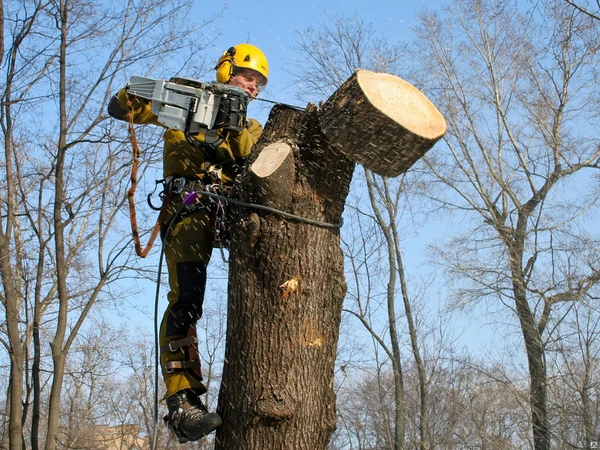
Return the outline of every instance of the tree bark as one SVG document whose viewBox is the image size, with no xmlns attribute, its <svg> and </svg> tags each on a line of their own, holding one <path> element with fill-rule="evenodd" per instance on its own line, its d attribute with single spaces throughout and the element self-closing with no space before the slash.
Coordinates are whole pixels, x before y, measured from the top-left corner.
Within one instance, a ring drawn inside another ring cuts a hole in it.
<svg viewBox="0 0 600 450">
<path fill-rule="evenodd" d="M 376 221 L 382 231 L 387 251 L 389 271 L 388 276 L 388 282 L 386 291 L 389 334 L 389 338 L 392 352 L 391 358 L 393 371 L 394 385 L 394 407 L 395 411 L 393 445 L 393 450 L 404 450 L 405 446 L 406 418 L 406 409 L 404 397 L 404 378 L 402 366 L 399 335 L 398 334 L 397 317 L 395 309 L 396 289 L 396 280 L 399 268 L 397 264 L 394 242 L 394 237 L 391 232 L 391 227 L 386 224 L 380 211 L 377 206 L 374 190 L 373 177 L 368 173 L 366 174 L 367 184 L 367 189 L 369 196 L 375 215 Z"/>
<path fill-rule="evenodd" d="M 443 118 L 420 92 L 397 77 L 358 70 L 319 110 L 311 106 L 304 112 L 280 106 L 274 108 L 260 140 L 255 147 L 244 172 L 235 182 L 233 197 L 262 206 L 261 210 L 250 207 L 232 208 L 232 228 L 230 262 L 228 319 L 225 361 L 218 411 L 223 419 L 223 425 L 217 432 L 217 449 L 278 450 L 317 450 L 326 448 L 336 424 L 334 370 L 342 306 L 346 291 L 339 228 L 291 218 L 285 213 L 331 224 L 340 223 L 356 160 L 379 173 L 388 174 L 406 170 L 438 140 L 446 129 Z M 408 105 L 417 113 L 424 108 L 431 115 L 440 115 L 434 127 L 422 125 L 424 115 L 409 120 Z M 265 211 L 265 207 L 277 208 L 284 212 Z M 389 95 L 396 100 L 391 104 L 385 95 Z"/>
<path fill-rule="evenodd" d="M 530 402 L 534 444 L 535 450 L 550 450 L 550 424 L 547 405 L 548 397 L 547 372 L 545 358 L 545 351 L 542 336 L 536 325 L 535 318 L 527 300 L 527 294 L 525 289 L 524 270 L 521 262 L 523 258 L 523 244 L 521 240 L 510 250 L 511 274 L 513 282 L 513 290 L 516 310 L 525 344 L 530 378 Z"/>
<path fill-rule="evenodd" d="M 225 365 L 218 409 L 225 423 L 217 433 L 217 449 L 277 449 L 312 450 L 325 448 L 335 427 L 336 419 L 333 377 L 342 304 L 346 292 L 339 229 L 317 226 L 246 208 L 236 208 L 230 260 L 230 291 Z M 293 150 L 270 176 L 267 184 L 260 176 L 259 163 L 249 160 L 249 169 L 236 187 L 246 201 L 254 202 L 269 192 L 271 204 L 285 205 L 285 212 L 330 223 L 340 222 L 354 167 L 353 163 L 327 144 L 320 136 L 314 109 L 307 113 L 275 106 L 261 140 L 253 153 L 255 157 L 281 136 L 287 136 L 286 143 Z M 290 192 L 294 193 L 292 202 L 279 200 Z"/>
<path fill-rule="evenodd" d="M 21 297 L 18 286 L 19 278 L 15 271 L 11 257 L 11 240 L 14 235 L 15 209 L 15 177 L 13 173 L 14 131 L 13 127 L 12 98 L 12 72 L 8 78 L 3 97 L 1 117 L 3 115 L 2 129 L 4 136 L 4 152 L 6 196 L 3 200 L 6 204 L 6 210 L 0 218 L 0 277 L 2 281 L 2 291 L 0 299 L 4 305 L 5 310 L 8 345 L 7 350 L 10 357 L 10 373 L 6 417 L 8 421 L 8 446 L 12 449 L 23 448 L 23 427 L 21 422 L 23 410 L 23 392 L 24 358 L 25 352 L 19 328 L 20 324 L 20 309 L 22 305 Z"/>
<path fill-rule="evenodd" d="M 55 199 L 53 207 L 53 216 L 55 235 L 56 270 L 58 293 L 58 315 L 55 335 L 50 345 L 52 351 L 53 369 L 53 375 L 49 397 L 48 416 L 45 450 L 56 450 L 58 443 L 58 430 L 61 401 L 61 395 L 65 371 L 66 355 L 63 346 L 67 329 L 68 307 L 67 269 L 65 251 L 65 241 L 64 236 L 67 219 L 63 219 L 63 209 L 66 203 L 66 195 L 64 175 L 64 169 L 67 146 L 67 123 L 66 100 L 67 85 L 66 72 L 67 64 L 68 0 L 60 0 L 58 11 L 61 35 L 59 60 L 59 134 L 55 173 Z"/>
</svg>

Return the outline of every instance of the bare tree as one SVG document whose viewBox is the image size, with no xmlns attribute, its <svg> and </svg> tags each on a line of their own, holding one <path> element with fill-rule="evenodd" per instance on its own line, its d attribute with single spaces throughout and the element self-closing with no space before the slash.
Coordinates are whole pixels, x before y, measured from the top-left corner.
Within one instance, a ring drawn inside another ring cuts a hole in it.
<svg viewBox="0 0 600 450">
<path fill-rule="evenodd" d="M 329 97 L 352 73 L 356 68 L 364 68 L 380 72 L 394 73 L 402 55 L 403 49 L 402 45 L 391 45 L 384 39 L 378 37 L 373 26 L 356 15 L 352 17 L 336 16 L 326 17 L 322 22 L 299 33 L 298 50 L 303 57 L 301 61 L 297 61 L 292 74 L 299 80 L 301 88 L 298 93 L 299 98 L 314 101 Z"/>
<path fill-rule="evenodd" d="M 593 105 L 598 98 L 598 22 L 561 2 L 541 2 L 541 9 L 524 16 L 511 4 L 483 1 L 457 0 L 440 15 L 427 10 L 420 15 L 415 52 L 421 62 L 419 80 L 444 113 L 450 130 L 446 140 L 447 151 L 432 153 L 427 168 L 440 185 L 438 200 L 443 207 L 464 214 L 467 219 L 464 234 L 456 235 L 438 255 L 450 274 L 454 274 L 461 285 L 455 293 L 462 304 L 489 299 L 505 305 L 517 321 L 528 362 L 532 432 L 536 450 L 550 449 L 552 434 L 548 402 L 548 370 L 546 359 L 552 327 L 569 315 L 571 305 L 597 290 L 600 279 L 600 258 L 597 235 L 592 229 L 588 211 L 598 206 L 598 187 L 593 180 L 593 173 L 600 165 L 600 142 L 591 130 L 598 117 Z"/>
<path fill-rule="evenodd" d="M 2 19 L 6 38 L 3 56 L 5 75 L 0 85 L 3 147 L 0 229 L 0 272 L 2 276 L 1 301 L 5 314 L 1 329 L 3 346 L 10 358 L 9 440 L 11 449 L 25 446 L 24 424 L 31 418 L 31 448 L 39 449 L 40 420 L 47 419 L 45 447 L 53 450 L 57 444 L 62 391 L 68 355 L 92 307 L 110 296 L 107 286 L 125 277 L 127 269 L 133 267 L 126 229 L 120 220 L 130 158 L 121 144 L 113 145 L 115 130 L 107 125 L 105 109 L 109 96 L 125 82 L 125 71 L 176 71 L 209 39 L 189 39 L 189 33 L 198 34 L 202 24 L 182 27 L 180 19 L 192 5 L 189 1 L 169 0 L 154 2 L 132 0 L 116 10 L 114 5 L 65 0 L 46 2 L 30 0 L 4 2 Z M 52 372 L 47 409 L 42 411 L 42 366 L 48 341 L 51 347 Z M 163 67 L 166 53 L 171 67 Z"/>
<path fill-rule="evenodd" d="M 394 442 L 393 434 L 395 410 L 394 377 L 393 372 L 382 370 L 386 366 L 379 365 L 370 372 L 365 369 L 364 374 L 359 380 L 351 380 L 338 397 L 338 405 L 339 425 L 330 444 L 330 448 L 383 449 L 393 448 Z"/>
<path fill-rule="evenodd" d="M 527 449 L 533 447 L 528 431 L 527 387 L 523 383 L 520 387 L 514 381 L 514 375 L 502 365 L 493 364 L 467 354 L 454 354 L 446 360 L 432 378 L 431 391 L 431 400 L 435 407 L 436 414 L 432 419 L 432 447 L 442 449 L 468 448 L 479 449 Z"/>
<path fill-rule="evenodd" d="M 420 351 L 410 297 L 404 270 L 398 224 L 405 199 L 401 198 L 405 187 L 404 178 L 394 181 L 376 175 L 366 169 L 365 178 L 369 201 L 369 212 L 382 238 L 382 243 L 386 251 L 387 279 L 383 282 L 387 285 L 386 300 L 388 339 L 372 326 L 357 296 L 358 308 L 349 312 L 358 318 L 382 347 L 392 364 L 395 377 L 394 387 L 395 391 L 394 449 L 404 448 L 406 420 L 400 344 L 400 334 L 396 302 L 399 290 L 403 301 L 404 312 L 407 323 L 413 356 L 419 368 L 419 387 L 421 402 L 420 424 L 421 434 L 419 449 L 430 449 L 426 374 L 423 360 Z M 378 39 L 373 27 L 357 17 L 351 18 L 337 17 L 323 23 L 317 28 L 310 28 L 300 35 L 299 48 L 305 59 L 296 76 L 305 84 L 308 92 L 324 94 L 346 79 L 356 68 L 364 67 L 377 71 L 394 73 L 402 57 L 403 47 L 399 45 L 391 45 L 382 39 Z"/>
<path fill-rule="evenodd" d="M 592 442 L 598 440 L 598 427 L 600 423 L 600 408 L 597 397 L 600 380 L 598 376 L 598 365 L 600 361 L 600 349 L 597 345 L 600 321 L 597 308 L 592 301 L 586 301 L 573 305 L 572 313 L 560 323 L 553 324 L 557 331 L 550 336 L 553 351 L 548 354 L 547 359 L 551 372 L 556 375 L 551 379 L 549 391 L 551 419 L 556 430 L 554 436 L 559 445 L 566 448 L 592 448 Z"/>
<path fill-rule="evenodd" d="M 563 0 L 567 3 L 575 8 L 579 11 L 583 13 L 596 20 L 600 20 L 600 0 L 592 0 L 580 2 L 569 0 Z"/>
</svg>

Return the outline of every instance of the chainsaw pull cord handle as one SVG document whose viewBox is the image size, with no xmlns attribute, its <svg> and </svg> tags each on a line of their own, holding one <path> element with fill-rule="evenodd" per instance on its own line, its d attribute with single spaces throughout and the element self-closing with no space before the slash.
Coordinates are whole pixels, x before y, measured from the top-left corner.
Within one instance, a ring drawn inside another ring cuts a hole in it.
<svg viewBox="0 0 600 450">
<path fill-rule="evenodd" d="M 141 155 L 135 133 L 133 120 L 134 114 L 134 109 L 132 101 L 129 97 L 127 103 L 129 124 L 128 128 L 132 146 L 133 162 L 130 179 L 131 185 L 127 193 L 129 208 L 132 235 L 135 245 L 136 254 L 140 257 L 145 258 L 148 254 L 154 243 L 159 233 L 162 220 L 165 214 L 168 201 L 169 193 L 164 199 L 156 222 L 153 228 L 147 245 L 142 249 L 137 219 L 134 197 L 138 182 L 137 174 L 139 167 L 139 159 Z"/>
</svg>

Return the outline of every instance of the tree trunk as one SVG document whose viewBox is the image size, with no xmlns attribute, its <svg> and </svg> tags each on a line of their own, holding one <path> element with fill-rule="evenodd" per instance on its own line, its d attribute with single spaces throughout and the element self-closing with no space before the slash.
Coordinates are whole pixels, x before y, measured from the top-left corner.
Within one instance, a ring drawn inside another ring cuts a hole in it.
<svg viewBox="0 0 600 450">
<path fill-rule="evenodd" d="M 375 188 L 373 179 L 368 172 L 366 173 L 367 187 L 372 207 L 375 214 L 376 220 L 383 234 L 387 252 L 389 272 L 386 292 L 387 296 L 387 307 L 389 335 L 392 353 L 391 358 L 393 371 L 394 387 L 394 404 L 395 410 L 393 444 L 393 450 L 405 450 L 406 417 L 406 410 L 404 396 L 404 380 L 402 368 L 400 345 L 395 307 L 396 293 L 396 280 L 398 273 L 398 269 L 393 237 L 390 226 L 386 224 L 378 207 L 374 192 Z"/>
<path fill-rule="evenodd" d="M 66 263 L 64 234 L 67 219 L 63 219 L 63 210 L 66 204 L 66 193 L 64 181 L 64 169 L 67 147 L 66 143 L 67 130 L 66 93 L 67 89 L 66 74 L 67 62 L 68 0 L 61 0 L 59 6 L 61 38 L 59 62 L 60 73 L 59 102 L 59 139 L 56 158 L 55 179 L 55 196 L 53 217 L 55 233 L 56 272 L 58 292 L 58 315 L 55 335 L 50 345 L 52 350 L 53 368 L 53 375 L 49 399 L 47 426 L 46 450 L 56 450 L 58 443 L 58 430 L 61 402 L 61 395 L 65 371 L 66 355 L 63 348 L 68 322 L 68 296 L 67 279 L 68 271 Z"/>
<path fill-rule="evenodd" d="M 522 266 L 523 244 L 517 244 L 517 249 L 510 249 L 511 271 L 516 310 L 525 344 L 530 378 L 530 402 L 534 443 L 535 450 L 550 450 L 550 428 L 547 404 L 548 393 L 547 388 L 547 378 L 544 346 L 542 337 L 535 322 L 535 318 L 528 303 Z"/>
<path fill-rule="evenodd" d="M 404 309 L 410 337 L 412 351 L 415 361 L 418 377 L 420 404 L 419 431 L 420 440 L 419 447 L 420 450 L 431 450 L 430 428 L 428 383 L 425 364 L 421 355 L 417 333 L 417 329 L 410 301 L 400 245 L 401 241 L 395 222 L 391 222 L 390 226 L 394 244 L 397 264 L 397 269 L 400 280 L 402 296 L 404 304 Z"/>
<path fill-rule="evenodd" d="M 249 208 L 238 208 L 235 213 L 230 260 L 230 290 L 225 364 L 218 408 L 224 422 L 217 435 L 218 449 L 277 449 L 312 450 L 325 448 L 335 427 L 336 419 L 333 377 L 342 304 L 346 290 L 339 230 L 287 219 L 277 214 L 257 212 Z M 260 159 L 238 185 L 246 200 L 254 202 L 269 193 L 271 205 L 285 205 L 286 212 L 331 223 L 339 223 L 355 165 L 320 138 L 314 110 L 309 113 L 275 107 L 265 131 L 253 155 L 257 155 L 262 147 L 269 152 L 278 136 L 288 136 L 287 143 L 292 150 L 274 172 L 265 177 Z M 290 191 L 294 193 L 293 202 L 280 200 L 278 196 L 286 197 Z"/>
<path fill-rule="evenodd" d="M 18 291 L 15 287 L 14 273 L 10 266 L 10 252 L 4 232 L 0 236 L 0 271 L 5 295 L 4 299 L 5 305 L 8 341 L 9 345 L 10 363 L 9 394 L 7 400 L 7 412 L 9 436 L 8 443 L 11 450 L 23 448 L 23 426 L 22 422 L 23 406 L 24 351 L 19 330 L 20 319 L 19 312 L 21 298 Z"/>
<path fill-rule="evenodd" d="M 34 314 L 35 316 L 32 329 L 33 337 L 33 348 L 34 352 L 32 366 L 33 403 L 32 406 L 31 433 L 31 450 L 39 450 L 39 432 L 41 415 L 40 417 L 41 394 L 41 356 L 40 331 L 39 302 L 36 302 L 36 305 Z"/>
<path fill-rule="evenodd" d="M 9 425 L 9 449 L 14 450 L 25 448 L 23 444 L 23 432 L 22 417 L 23 407 L 22 403 L 23 387 L 23 378 L 24 374 L 23 367 L 23 353 L 19 348 L 19 351 L 15 351 L 16 348 L 13 343 L 11 349 L 12 353 L 11 355 L 10 388 L 9 405 L 8 409 Z"/>
<path fill-rule="evenodd" d="M 340 223 L 354 168 L 354 160 L 379 173 L 405 171 L 439 139 L 445 130 L 445 121 L 424 96 L 407 83 L 390 75 L 358 71 L 318 110 L 312 106 L 303 112 L 279 106 L 273 109 L 263 135 L 250 156 L 246 170 L 235 183 L 233 196 L 245 201 L 260 204 L 263 209 L 233 207 L 230 262 L 228 319 L 225 361 L 218 409 L 224 424 L 217 432 L 217 449 L 274 450 L 317 450 L 326 448 L 336 424 L 334 370 L 342 306 L 346 290 L 339 229 L 329 225 Z M 435 126 L 423 126 L 424 110 L 434 117 Z M 263 208 L 281 208 L 285 213 L 309 219 L 310 223 Z M 419 116 L 409 121 L 409 108 Z M 391 105 L 385 94 L 396 100 Z"/>
<path fill-rule="evenodd" d="M 4 93 L 1 114 L 3 118 L 4 150 L 6 176 L 4 182 L 6 186 L 5 210 L 0 218 L 0 277 L 2 281 L 2 291 L 0 298 L 4 304 L 10 363 L 9 393 L 7 397 L 8 445 L 12 449 L 23 448 L 23 426 L 22 422 L 23 404 L 24 349 L 19 328 L 21 323 L 20 310 L 22 303 L 22 297 L 18 287 L 19 279 L 12 265 L 14 261 L 11 257 L 11 240 L 13 236 L 15 217 L 15 187 L 16 183 L 13 168 L 14 136 L 13 131 L 12 100 L 12 84 L 9 80 Z"/>
</svg>

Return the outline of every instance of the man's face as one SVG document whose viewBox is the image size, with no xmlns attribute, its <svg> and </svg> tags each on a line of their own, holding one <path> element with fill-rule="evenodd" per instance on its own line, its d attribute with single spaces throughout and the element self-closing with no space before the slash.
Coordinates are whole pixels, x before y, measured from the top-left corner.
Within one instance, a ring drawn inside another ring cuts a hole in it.
<svg viewBox="0 0 600 450">
<path fill-rule="evenodd" d="M 233 86 L 238 87 L 242 89 L 251 97 L 256 97 L 260 90 L 264 85 L 264 77 L 259 73 L 253 70 L 249 69 L 241 69 L 233 75 L 227 84 Z"/>
</svg>

